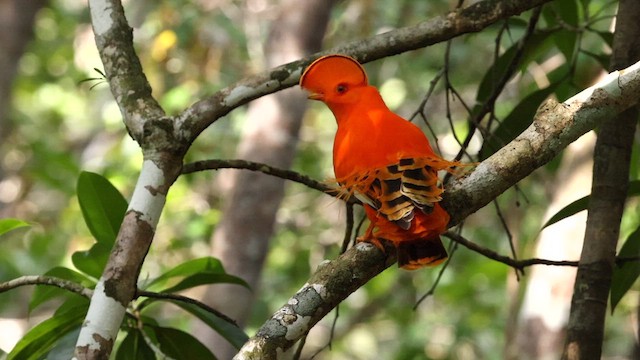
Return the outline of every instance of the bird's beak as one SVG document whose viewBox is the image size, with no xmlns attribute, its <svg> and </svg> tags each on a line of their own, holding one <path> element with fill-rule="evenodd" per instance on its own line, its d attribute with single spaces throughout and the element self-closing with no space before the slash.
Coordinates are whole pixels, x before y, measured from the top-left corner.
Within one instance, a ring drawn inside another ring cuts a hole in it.
<svg viewBox="0 0 640 360">
<path fill-rule="evenodd" d="M 321 101 L 324 99 L 324 95 L 320 93 L 311 93 L 308 95 L 308 99 L 314 100 L 318 100 Z"/>
</svg>

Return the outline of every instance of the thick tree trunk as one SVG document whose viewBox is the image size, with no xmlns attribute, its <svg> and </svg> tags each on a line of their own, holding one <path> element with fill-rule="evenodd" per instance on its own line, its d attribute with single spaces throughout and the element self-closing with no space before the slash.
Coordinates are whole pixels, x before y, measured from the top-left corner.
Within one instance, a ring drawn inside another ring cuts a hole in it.
<svg viewBox="0 0 640 360">
<path fill-rule="evenodd" d="M 223 217 L 217 227 L 212 240 L 213 246 L 212 255 L 220 259 L 228 272 L 244 279 L 251 285 L 252 291 L 236 285 L 213 285 L 205 295 L 205 301 L 242 324 L 246 321 L 259 285 L 260 275 L 274 227 L 276 214 L 284 194 L 284 180 L 247 171 L 224 170 L 220 177 L 230 177 L 230 186 L 223 210 Z M 236 158 L 265 163 L 281 168 L 289 168 L 294 157 L 300 125 L 307 103 L 305 96 L 299 89 L 289 89 L 255 100 L 249 107 L 248 118 Z M 265 50 L 268 68 L 289 62 L 320 50 L 333 1 L 322 0 L 304 1 L 282 0 L 280 6 L 280 13 L 274 21 Z M 208 331 L 204 340 L 220 359 L 231 358 L 237 351 L 221 337 Z"/>
<path fill-rule="evenodd" d="M 617 243 L 621 218 L 624 207 L 628 185 L 631 151 L 638 115 L 638 108 L 631 108 L 600 127 L 594 154 L 594 165 L 592 189 L 585 238 L 574 288 L 563 359 L 601 359 L 605 318 Z M 619 69 L 640 60 L 640 24 L 637 20 L 640 16 L 640 3 L 634 0 L 620 0 L 614 38 L 611 70 Z"/>
</svg>

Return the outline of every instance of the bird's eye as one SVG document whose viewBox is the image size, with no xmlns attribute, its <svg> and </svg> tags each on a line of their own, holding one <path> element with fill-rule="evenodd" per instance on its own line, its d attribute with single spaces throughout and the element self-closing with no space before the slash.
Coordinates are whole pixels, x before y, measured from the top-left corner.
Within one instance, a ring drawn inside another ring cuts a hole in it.
<svg viewBox="0 0 640 360">
<path fill-rule="evenodd" d="M 338 94 L 342 94 L 346 92 L 348 88 L 346 84 L 341 84 L 343 83 L 336 85 L 336 91 Z"/>
</svg>

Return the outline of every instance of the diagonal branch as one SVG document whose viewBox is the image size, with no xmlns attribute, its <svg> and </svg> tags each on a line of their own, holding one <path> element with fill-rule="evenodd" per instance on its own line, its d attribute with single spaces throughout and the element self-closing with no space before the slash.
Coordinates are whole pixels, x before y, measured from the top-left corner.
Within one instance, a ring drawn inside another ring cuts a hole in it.
<svg viewBox="0 0 640 360">
<path fill-rule="evenodd" d="M 0 282 L 0 293 L 6 292 L 23 286 L 36 285 L 53 286 L 79 295 L 89 299 L 93 296 L 94 290 L 72 281 L 52 276 L 40 275 L 26 275 L 4 282 Z M 165 300 L 170 300 L 187 303 L 197 306 L 206 311 L 220 318 L 237 327 L 236 321 L 217 310 L 199 301 L 182 295 L 170 293 L 160 293 L 142 290 L 138 290 L 135 297 L 142 297 Z"/>
<path fill-rule="evenodd" d="M 127 129 L 136 141 L 141 142 L 143 135 L 143 125 L 146 120 L 162 117 L 166 114 L 151 94 L 151 88 L 143 72 L 139 59 L 136 54 L 133 44 L 133 30 L 127 23 L 121 1 L 103 0 L 89 2 L 89 6 L 96 43 L 111 91 L 121 110 Z"/>
<path fill-rule="evenodd" d="M 312 61 L 322 55 L 333 53 L 340 53 L 353 56 L 362 63 L 370 62 L 378 59 L 429 46 L 465 34 L 480 31 L 498 21 L 534 8 L 552 0 L 485 0 L 474 4 L 425 21 L 416 25 L 397 29 L 365 39 L 354 41 L 275 68 L 265 72 L 248 77 L 219 91 L 212 95 L 193 104 L 179 115 L 176 120 L 182 136 L 193 141 L 198 134 L 218 119 L 237 107 L 257 98 L 296 85 L 303 69 Z"/>
<path fill-rule="evenodd" d="M 348 204 L 362 204 L 355 196 L 351 196 L 345 199 L 338 188 L 330 185 L 326 182 L 317 181 L 308 176 L 299 173 L 295 171 L 278 168 L 262 163 L 238 159 L 231 160 L 211 159 L 209 160 L 203 160 L 185 164 L 182 169 L 182 174 L 189 174 L 195 172 L 207 170 L 216 170 L 225 168 L 238 169 L 242 169 L 259 172 L 287 180 L 299 183 L 308 187 L 322 192 L 334 197 L 338 197 L 345 200 Z"/>
<path fill-rule="evenodd" d="M 0 293 L 8 291 L 22 286 L 35 285 L 47 285 L 57 287 L 90 299 L 93 294 L 93 290 L 72 281 L 67 280 L 51 276 L 41 275 L 26 275 L 28 276 L 23 276 L 4 282 L 0 283 Z"/>
<path fill-rule="evenodd" d="M 535 117 L 532 125 L 514 140 L 482 163 L 467 177 L 455 180 L 452 187 L 448 189 L 443 202 L 452 219 L 449 225 L 453 226 L 469 215 L 481 208 L 508 188 L 550 160 L 567 145 L 602 122 L 636 104 L 640 98 L 640 62 L 624 70 L 612 73 L 599 83 L 585 90 L 563 103 L 549 101 L 542 105 Z M 323 264 L 303 287 L 259 329 L 255 336 L 246 343 L 234 359 L 249 359 L 276 358 L 276 354 L 287 350 L 325 315 L 350 294 L 395 261 L 391 250 L 385 254 L 374 246 L 366 243 L 359 243 L 334 260 Z"/>
<path fill-rule="evenodd" d="M 526 267 L 537 265 L 560 266 L 578 266 L 578 261 L 566 260 L 562 260 L 560 261 L 536 258 L 518 260 L 507 256 L 501 255 L 490 249 L 481 246 L 468 240 L 462 236 L 450 231 L 443 235 L 461 245 L 488 258 L 504 264 L 518 270 L 522 270 Z"/>
<path fill-rule="evenodd" d="M 562 103 L 550 99 L 541 105 L 531 125 L 515 139 L 476 167 L 468 177 L 452 181 L 447 195 L 443 200 L 443 205 L 451 215 L 450 226 L 454 226 L 469 215 L 483 207 L 502 193 L 535 170 L 552 159 L 569 144 L 598 125 L 614 117 L 631 106 L 636 105 L 640 97 L 640 62 L 625 69 L 611 73 L 603 80 Z"/>
<path fill-rule="evenodd" d="M 294 171 L 278 168 L 262 163 L 239 159 L 233 160 L 226 160 L 213 159 L 209 160 L 203 160 L 185 164 L 182 169 L 182 174 L 188 174 L 200 171 L 209 170 L 216 170 L 225 168 L 242 169 L 261 172 L 265 174 L 270 175 L 295 182 L 302 184 L 312 189 L 331 194 L 335 196 L 337 192 L 336 188 L 330 186 L 323 182 L 318 181 Z"/>
</svg>

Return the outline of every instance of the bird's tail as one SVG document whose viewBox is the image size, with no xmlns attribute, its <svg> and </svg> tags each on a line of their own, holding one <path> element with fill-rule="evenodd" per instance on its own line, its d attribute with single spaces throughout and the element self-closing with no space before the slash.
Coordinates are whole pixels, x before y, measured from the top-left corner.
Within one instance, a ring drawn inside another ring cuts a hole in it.
<svg viewBox="0 0 640 360">
<path fill-rule="evenodd" d="M 397 248 L 397 252 L 398 266 L 407 270 L 413 270 L 425 267 L 435 266 L 446 260 L 448 256 L 446 251 L 439 236 L 427 239 L 418 239 L 399 242 L 396 244 Z"/>
</svg>

